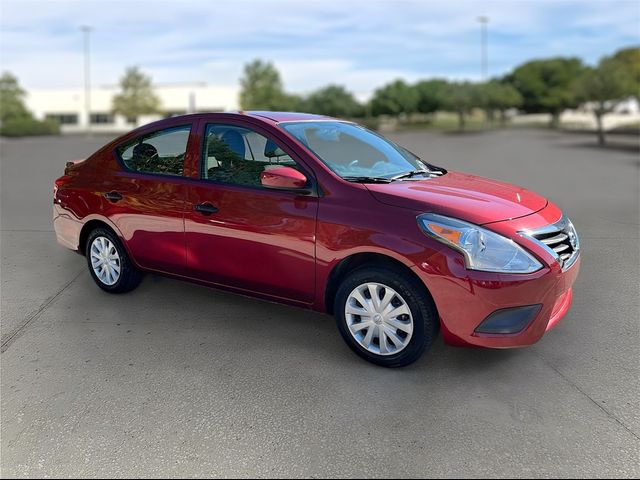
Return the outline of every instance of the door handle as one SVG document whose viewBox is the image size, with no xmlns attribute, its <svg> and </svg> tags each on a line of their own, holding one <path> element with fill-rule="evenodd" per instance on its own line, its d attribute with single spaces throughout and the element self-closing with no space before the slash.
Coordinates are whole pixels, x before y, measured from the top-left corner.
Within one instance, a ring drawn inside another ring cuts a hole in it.
<svg viewBox="0 0 640 480">
<path fill-rule="evenodd" d="M 111 191 L 104 194 L 104 197 L 108 200 L 114 203 L 115 203 L 123 199 L 123 197 L 120 193 L 115 191 Z"/>
<path fill-rule="evenodd" d="M 194 209 L 204 215 L 210 215 L 214 213 L 218 212 L 218 208 L 213 205 L 214 204 L 208 203 L 201 203 L 203 204 L 198 204 L 194 206 Z"/>
</svg>

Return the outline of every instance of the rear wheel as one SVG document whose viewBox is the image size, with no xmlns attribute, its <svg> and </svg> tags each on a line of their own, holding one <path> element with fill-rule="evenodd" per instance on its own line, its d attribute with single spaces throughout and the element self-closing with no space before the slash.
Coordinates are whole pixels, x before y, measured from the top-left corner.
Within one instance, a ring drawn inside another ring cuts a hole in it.
<svg viewBox="0 0 640 480">
<path fill-rule="evenodd" d="M 105 228 L 97 228 L 90 233 L 86 246 L 86 256 L 91 276 L 99 287 L 110 293 L 123 293 L 135 289 L 140 283 L 142 279 L 142 274 L 131 262 L 121 242 L 113 232 Z"/>
<path fill-rule="evenodd" d="M 336 295 L 334 310 L 338 327 L 343 338 L 353 351 L 368 361 L 387 367 L 400 367 L 415 362 L 433 342 L 438 332 L 439 322 L 435 307 L 431 299 L 417 280 L 394 270 L 377 267 L 365 267 L 352 272 L 341 284 Z"/>
</svg>

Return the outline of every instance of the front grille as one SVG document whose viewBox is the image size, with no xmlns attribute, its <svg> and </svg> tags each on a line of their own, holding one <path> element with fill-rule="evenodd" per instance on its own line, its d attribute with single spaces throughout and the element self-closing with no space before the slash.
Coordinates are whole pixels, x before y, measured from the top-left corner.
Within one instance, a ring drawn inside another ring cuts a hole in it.
<svg viewBox="0 0 640 480">
<path fill-rule="evenodd" d="M 579 253 L 579 240 L 575 228 L 569 219 L 564 215 L 562 219 L 554 224 L 532 231 L 525 233 L 539 242 L 549 251 L 554 255 L 563 270 L 568 269 L 577 260 Z"/>
</svg>

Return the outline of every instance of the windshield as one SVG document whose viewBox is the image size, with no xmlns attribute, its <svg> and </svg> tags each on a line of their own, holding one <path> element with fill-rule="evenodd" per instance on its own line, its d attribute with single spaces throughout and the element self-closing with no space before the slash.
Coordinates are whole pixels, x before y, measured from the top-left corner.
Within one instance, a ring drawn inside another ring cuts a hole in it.
<svg viewBox="0 0 640 480">
<path fill-rule="evenodd" d="M 372 179 L 392 181 L 399 176 L 403 177 L 407 174 L 422 176 L 430 174 L 430 166 L 408 151 L 373 132 L 354 124 L 337 121 L 306 122 L 289 122 L 281 123 L 280 127 L 287 131 L 306 146 L 335 173 L 348 180 L 353 179 Z"/>
</svg>

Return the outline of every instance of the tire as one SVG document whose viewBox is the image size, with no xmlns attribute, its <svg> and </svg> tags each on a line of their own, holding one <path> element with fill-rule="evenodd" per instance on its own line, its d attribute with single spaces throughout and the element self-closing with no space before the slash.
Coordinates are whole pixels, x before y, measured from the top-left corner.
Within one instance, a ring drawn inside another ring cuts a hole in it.
<svg viewBox="0 0 640 480">
<path fill-rule="evenodd" d="M 335 298 L 334 309 L 337 326 L 344 340 L 354 352 L 369 362 L 386 367 L 400 367 L 408 365 L 418 360 L 433 343 L 439 331 L 439 318 L 433 301 L 419 281 L 402 272 L 387 267 L 363 267 L 354 271 L 347 276 L 339 287 Z M 371 287 L 378 297 L 377 306 L 372 304 Z M 382 307 L 388 295 L 390 295 L 386 308 Z M 378 308 L 382 314 L 372 315 Z M 365 315 L 357 315 L 352 312 L 361 312 Z M 397 316 L 396 312 L 407 312 Z M 367 338 L 372 327 L 371 337 Z M 349 313 L 345 310 L 349 305 Z M 364 324 L 370 325 L 367 329 Z"/>
<path fill-rule="evenodd" d="M 134 289 L 141 283 L 143 273 L 134 266 L 119 238 L 110 230 L 106 228 L 97 228 L 89 234 L 86 244 L 85 253 L 90 273 L 96 284 L 105 291 L 111 293 L 125 293 Z M 109 251 L 109 263 L 108 268 L 94 267 L 94 262 L 104 263 L 102 253 Z"/>
</svg>

